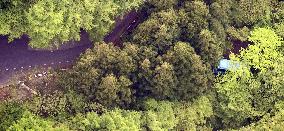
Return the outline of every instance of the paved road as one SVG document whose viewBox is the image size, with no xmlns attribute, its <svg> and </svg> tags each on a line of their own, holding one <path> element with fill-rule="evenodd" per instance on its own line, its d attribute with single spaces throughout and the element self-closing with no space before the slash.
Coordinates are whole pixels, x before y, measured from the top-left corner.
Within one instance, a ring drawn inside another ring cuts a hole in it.
<svg viewBox="0 0 284 131">
<path fill-rule="evenodd" d="M 122 17 L 125 19 L 121 20 L 117 20 L 115 28 L 107 35 L 105 36 L 104 41 L 108 43 L 111 42 L 115 44 L 116 46 L 120 46 L 121 48 L 122 44 L 121 38 L 123 35 L 127 35 L 135 29 L 139 24 L 143 22 L 148 15 L 146 11 L 141 10 L 139 11 L 134 11 L 134 10 L 129 13 L 126 15 Z"/>
<path fill-rule="evenodd" d="M 92 47 L 92 43 L 89 39 L 87 32 L 81 31 L 81 40 L 75 43 L 83 45 L 72 48 L 64 50 L 50 51 L 45 50 L 39 51 L 31 50 L 28 48 L 28 44 L 29 40 L 27 36 L 23 36 L 22 38 L 15 40 L 11 43 L 8 43 L 7 37 L 3 36 L 0 36 L 0 85 L 6 82 L 11 75 L 16 71 L 24 70 L 35 67 L 47 67 L 60 68 L 72 65 L 74 61 L 78 58 L 78 56 L 88 48 Z M 137 26 L 140 19 L 139 15 L 136 11 L 132 11 L 124 16 L 122 20 L 118 20 L 114 29 L 107 35 L 105 37 L 104 41 L 108 43 L 112 42 L 119 46 L 121 45 L 120 37 L 126 32 L 133 30 Z"/>
<path fill-rule="evenodd" d="M 236 54 L 240 54 L 241 49 L 243 48 L 244 49 L 248 48 L 249 44 L 253 44 L 247 41 L 247 42 L 236 41 L 232 41 L 232 48 L 227 50 L 223 56 L 225 57 L 223 58 L 229 59 L 229 55 L 232 53 Z"/>
<path fill-rule="evenodd" d="M 3 36 L 0 37 L 0 83 L 3 83 L 16 71 L 24 70 L 35 67 L 50 67 L 59 68 L 70 65 L 78 56 L 88 48 L 92 46 L 91 42 L 88 37 L 88 35 L 86 32 L 82 32 L 81 35 L 81 41 L 75 42 L 78 44 L 82 44 L 82 46 L 79 46 L 72 48 L 64 50 L 52 51 L 40 51 L 30 50 L 27 45 L 29 40 L 27 36 L 24 36 L 20 39 L 18 39 L 12 42 L 13 43 L 8 43 L 7 37 Z"/>
</svg>

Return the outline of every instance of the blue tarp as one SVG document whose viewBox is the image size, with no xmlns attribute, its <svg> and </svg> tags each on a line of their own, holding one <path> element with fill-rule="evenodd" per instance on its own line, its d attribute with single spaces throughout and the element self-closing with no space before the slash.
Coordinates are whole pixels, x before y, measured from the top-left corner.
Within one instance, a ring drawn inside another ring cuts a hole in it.
<svg viewBox="0 0 284 131">
<path fill-rule="evenodd" d="M 234 68 L 239 68 L 240 67 L 239 63 L 236 63 L 231 61 L 227 59 L 221 59 L 219 62 L 218 69 L 230 70 L 228 69 L 232 68 L 236 67 Z"/>
</svg>

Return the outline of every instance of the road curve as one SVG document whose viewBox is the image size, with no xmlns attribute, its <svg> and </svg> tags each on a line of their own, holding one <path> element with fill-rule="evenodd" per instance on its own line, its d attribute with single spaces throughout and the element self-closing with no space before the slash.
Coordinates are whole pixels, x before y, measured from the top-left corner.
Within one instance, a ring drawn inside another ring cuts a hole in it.
<svg viewBox="0 0 284 131">
<path fill-rule="evenodd" d="M 89 38 L 88 34 L 82 30 L 81 35 L 81 40 L 75 43 L 83 46 L 78 46 L 73 48 L 62 50 L 51 51 L 45 50 L 35 51 L 37 50 L 31 50 L 28 48 L 29 38 L 25 35 L 20 38 L 13 41 L 14 42 L 8 43 L 7 36 L 0 36 L 0 86 L 5 83 L 14 72 L 24 70 L 35 67 L 45 67 L 60 68 L 72 65 L 74 61 L 78 58 L 78 56 L 82 53 L 88 48 L 92 47 L 92 43 Z M 116 24 L 113 30 L 109 34 L 105 36 L 104 41 L 108 43 L 112 42 L 119 46 L 121 43 L 120 38 L 124 33 L 129 31 L 131 26 L 132 31 L 138 24 L 139 19 L 140 19 L 139 15 L 136 11 L 132 11 L 127 14 L 121 19 L 117 20 Z"/>
</svg>

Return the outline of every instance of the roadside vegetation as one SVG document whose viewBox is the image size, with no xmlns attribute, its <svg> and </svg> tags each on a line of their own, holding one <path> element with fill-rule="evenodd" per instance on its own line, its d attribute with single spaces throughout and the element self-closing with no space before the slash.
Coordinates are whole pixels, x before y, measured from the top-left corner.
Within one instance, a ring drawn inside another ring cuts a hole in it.
<svg viewBox="0 0 284 131">
<path fill-rule="evenodd" d="M 51 70 L 39 80 L 27 75 L 25 81 L 27 86 L 37 92 L 30 97 L 18 99 L 17 91 L 8 98 L 1 100 L 0 111 L 0 130 L 127 130 L 131 131 L 142 130 L 244 130 L 283 130 L 284 110 L 284 47 L 283 43 L 284 19 L 284 3 L 276 0 L 188 0 L 150 0 L 146 2 L 132 0 L 103 2 L 94 0 L 73 1 L 67 0 L 60 2 L 44 0 L 40 1 L 22 0 L 12 1 L 8 0 L 0 3 L 0 34 L 8 36 L 12 39 L 27 33 L 31 39 L 31 46 L 43 48 L 49 46 L 51 41 L 66 41 L 79 38 L 80 29 L 87 30 L 93 39 L 94 47 L 82 54 L 73 67 L 67 70 Z M 143 10 L 149 15 L 136 29 L 123 36 L 123 45 L 119 47 L 102 41 L 103 36 L 109 32 L 114 25 L 114 18 L 132 9 Z M 247 48 L 241 50 L 239 54 L 231 53 L 229 58 L 233 61 L 239 63 L 239 67 L 231 70 L 222 75 L 215 76 L 212 71 L 218 64 L 219 60 L 232 48 L 234 44 L 250 44 Z M 14 89 L 20 85 L 9 85 Z M 46 11 L 48 16 L 44 15 Z"/>
</svg>

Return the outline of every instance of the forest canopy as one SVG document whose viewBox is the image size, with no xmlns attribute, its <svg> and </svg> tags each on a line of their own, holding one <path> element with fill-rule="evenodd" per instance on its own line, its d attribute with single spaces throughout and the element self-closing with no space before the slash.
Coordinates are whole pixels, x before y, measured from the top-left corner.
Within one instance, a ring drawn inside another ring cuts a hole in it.
<svg viewBox="0 0 284 131">
<path fill-rule="evenodd" d="M 106 35 L 113 27 L 116 18 L 126 12 L 133 8 L 137 8 L 142 2 L 141 0 L 127 0 L 111 1 L 89 0 L 65 0 L 61 1 L 57 0 L 5 0 L 0 3 L 0 34 L 5 35 L 9 35 L 9 40 L 12 41 L 13 39 L 21 37 L 21 35 L 26 34 L 31 38 L 30 45 L 35 48 L 46 48 L 50 46 L 60 46 L 52 44 L 57 42 L 57 44 L 71 40 L 80 40 L 80 31 L 81 29 L 85 30 L 90 33 L 92 39 L 98 41 L 102 40 L 104 35 Z"/>
<path fill-rule="evenodd" d="M 59 41 L 78 40 L 80 29 L 86 30 L 93 40 L 93 47 L 86 50 L 78 59 L 71 68 L 65 71 L 59 70 L 51 70 L 39 82 L 28 75 L 26 77 L 27 86 L 39 92 L 28 100 L 16 100 L 17 95 L 1 102 L 0 111 L 0 130 L 22 130 L 26 129 L 43 130 L 47 129 L 58 130 L 154 130 L 282 130 L 284 117 L 284 81 L 284 47 L 283 43 L 284 19 L 284 2 L 275 0 L 157 0 L 139 1 L 135 0 L 113 1 L 86 0 L 81 1 L 71 0 L 65 0 L 61 2 L 44 0 L 21 0 L 11 1 L 7 0 L 1 2 L 0 11 L 0 34 L 8 35 L 11 40 L 27 33 L 31 39 L 30 45 L 36 47 L 45 47 L 50 46 L 50 42 Z M 101 40 L 113 28 L 116 17 L 133 9 L 144 13 L 138 26 L 121 36 L 121 47 Z M 218 67 L 219 61 L 224 58 L 230 60 L 234 66 L 223 73 L 214 74 L 213 69 Z M 9 85 L 13 89 L 17 89 L 17 85 Z M 236 51 L 236 47 L 242 47 L 241 49 Z"/>
</svg>

